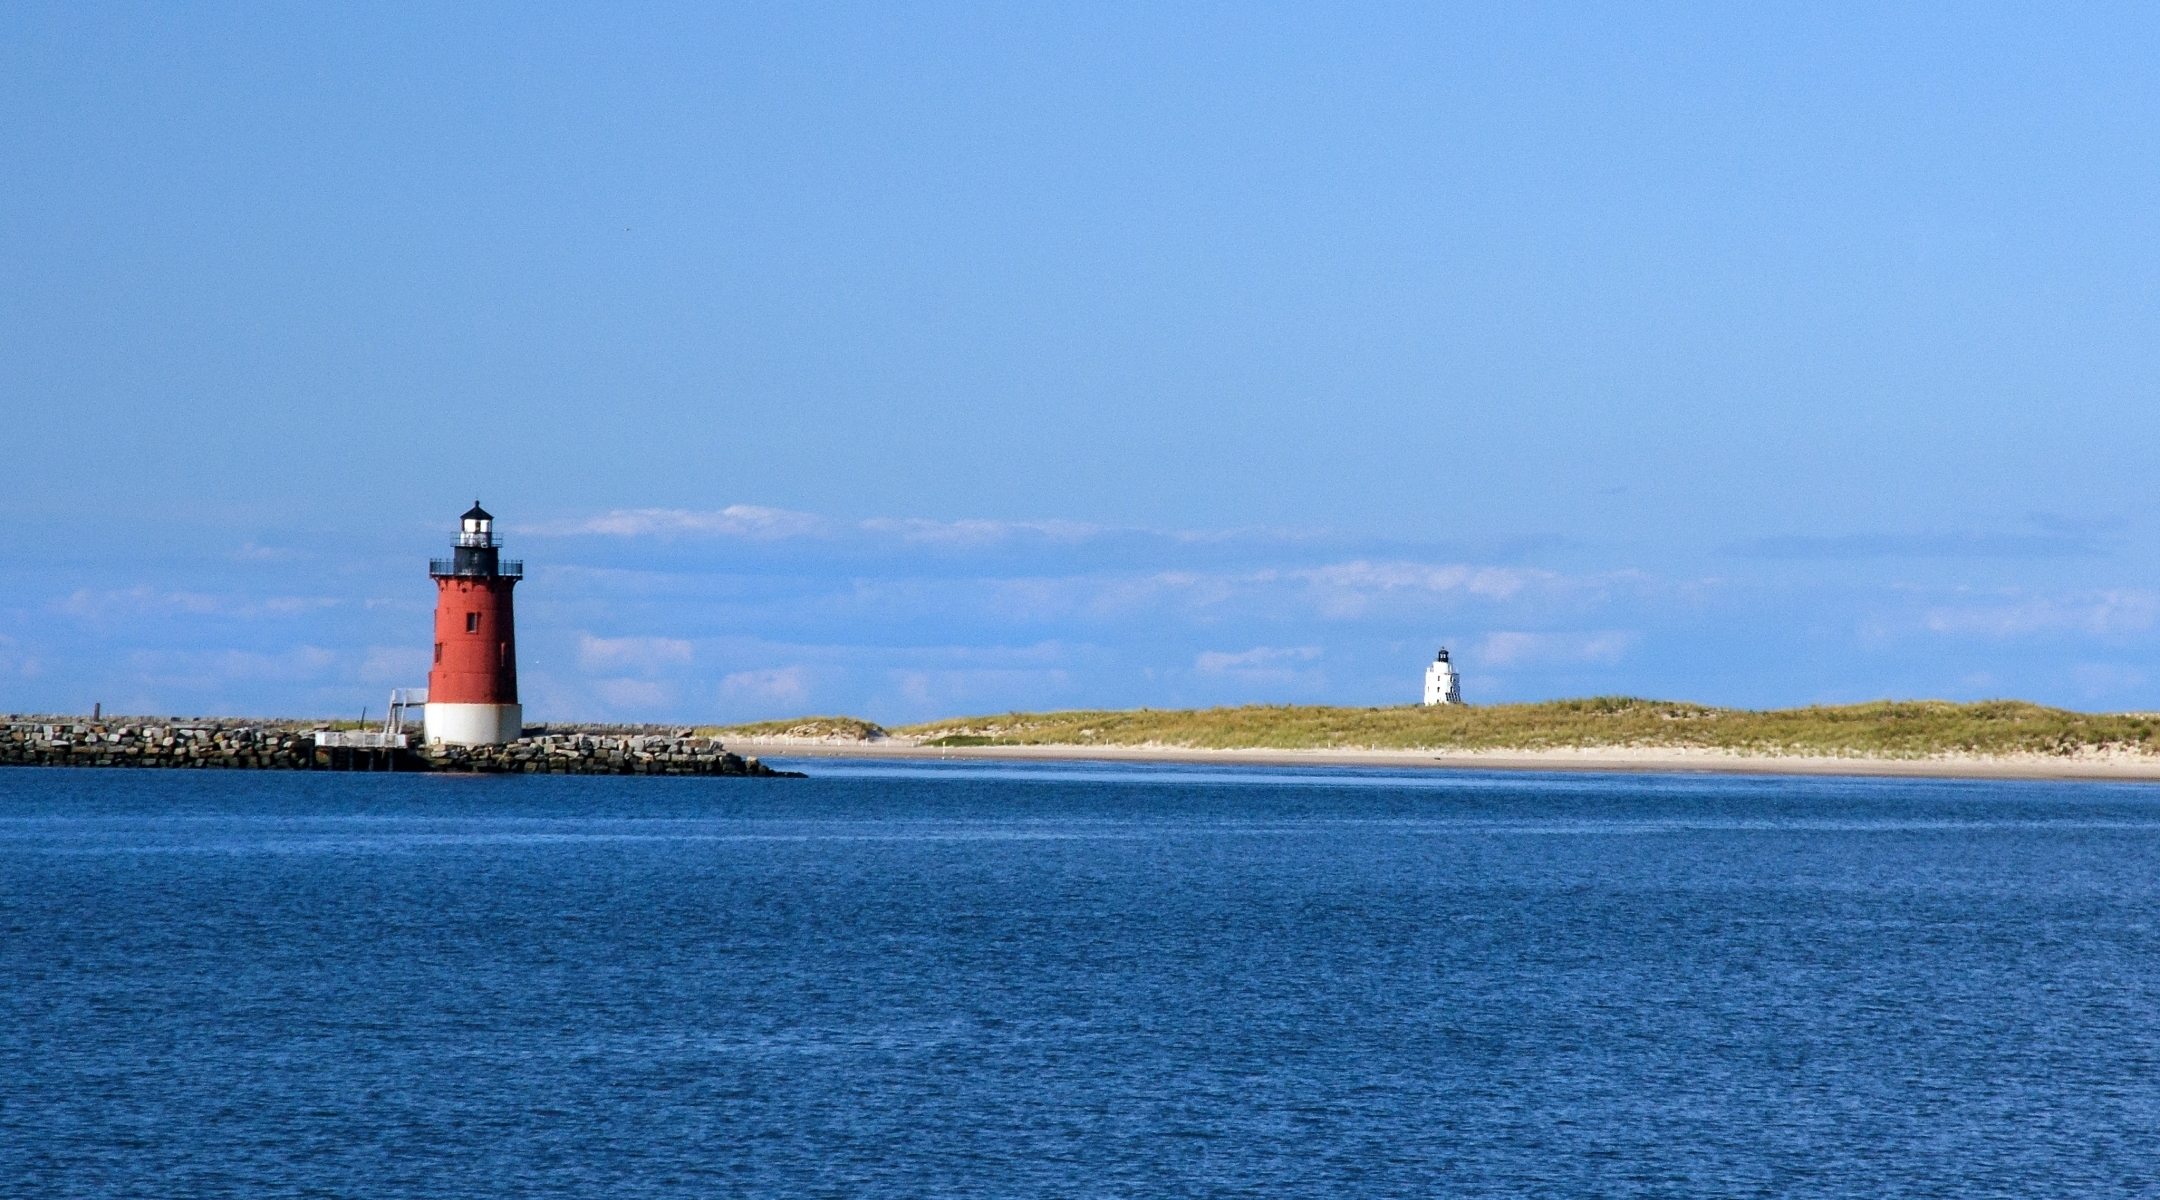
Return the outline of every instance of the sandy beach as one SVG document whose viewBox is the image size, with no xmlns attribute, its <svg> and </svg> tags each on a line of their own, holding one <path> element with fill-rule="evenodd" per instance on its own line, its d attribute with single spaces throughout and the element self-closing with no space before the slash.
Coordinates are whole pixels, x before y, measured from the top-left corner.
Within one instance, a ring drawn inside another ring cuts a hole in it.
<svg viewBox="0 0 2160 1200">
<path fill-rule="evenodd" d="M 1474 770 L 1973 778 L 2160 782 L 2160 756 L 2101 753 L 2070 755 L 1969 756 L 1910 759 L 1857 757 L 1744 755 L 1712 750 L 1616 748 L 1534 751 L 1471 751 L 1316 749 L 1205 749 L 1165 746 L 1100 746 L 1066 745 L 934 747 L 896 738 L 869 741 L 740 737 L 726 739 L 729 749 L 762 757 L 921 760 L 1053 761 L 1291 766 L 1338 766 Z"/>
</svg>

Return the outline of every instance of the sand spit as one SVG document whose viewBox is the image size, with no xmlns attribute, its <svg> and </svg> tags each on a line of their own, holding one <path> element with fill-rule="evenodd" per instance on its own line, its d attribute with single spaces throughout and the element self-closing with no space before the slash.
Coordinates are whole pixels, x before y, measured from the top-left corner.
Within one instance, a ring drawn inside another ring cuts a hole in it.
<svg viewBox="0 0 2160 1200">
<path fill-rule="evenodd" d="M 2109 749 L 2085 749 L 2071 754 L 1943 755 L 1921 758 L 1748 754 L 1716 749 L 1605 747 L 1529 751 L 1515 750 L 1216 749 L 1155 745 L 926 746 L 904 737 L 870 739 L 753 737 L 734 736 L 729 744 L 759 749 L 776 757 L 923 760 L 1053 761 L 1289 766 L 1344 766 L 1507 771 L 1742 774 L 2120 781 L 2160 781 L 2160 756 Z"/>
</svg>

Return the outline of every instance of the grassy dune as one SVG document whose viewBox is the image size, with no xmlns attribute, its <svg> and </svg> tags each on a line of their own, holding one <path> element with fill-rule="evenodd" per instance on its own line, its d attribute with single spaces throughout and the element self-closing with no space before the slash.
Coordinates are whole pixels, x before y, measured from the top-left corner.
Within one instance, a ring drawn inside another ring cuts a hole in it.
<svg viewBox="0 0 2160 1200">
<path fill-rule="evenodd" d="M 1194 710 L 1078 711 L 959 718 L 893 729 L 891 733 L 933 745 L 1156 745 L 1195 748 L 1540 750 L 1606 747 L 1711 749 L 1750 754 L 1919 758 L 1939 755 L 2072 754 L 2099 749 L 2160 753 L 2159 720 L 2150 715 L 2087 714 L 2015 701 L 1969 703 L 1886 701 L 1847 706 L 1754 711 L 1624 697 L 1601 697 L 1532 704 L 1455 707 L 1340 708 L 1312 706 L 1256 706 Z"/>
<path fill-rule="evenodd" d="M 865 741 L 886 736 L 886 731 L 873 723 L 846 716 L 811 716 L 703 729 L 699 732 L 723 737 L 782 737 L 804 739 L 825 739 L 845 741 Z"/>
</svg>

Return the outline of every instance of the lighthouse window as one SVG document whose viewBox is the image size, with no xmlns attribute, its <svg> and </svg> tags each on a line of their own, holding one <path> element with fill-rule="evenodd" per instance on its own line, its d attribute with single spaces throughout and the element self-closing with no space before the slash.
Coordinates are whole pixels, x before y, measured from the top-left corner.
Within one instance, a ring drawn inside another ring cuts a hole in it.
<svg viewBox="0 0 2160 1200">
<path fill-rule="evenodd" d="M 440 641 L 434 644 L 434 661 L 440 663 L 442 659 L 443 645 Z"/>
<path fill-rule="evenodd" d="M 475 612 L 467 613 L 466 629 L 468 633 L 478 632 L 480 628 L 481 614 Z"/>
</svg>

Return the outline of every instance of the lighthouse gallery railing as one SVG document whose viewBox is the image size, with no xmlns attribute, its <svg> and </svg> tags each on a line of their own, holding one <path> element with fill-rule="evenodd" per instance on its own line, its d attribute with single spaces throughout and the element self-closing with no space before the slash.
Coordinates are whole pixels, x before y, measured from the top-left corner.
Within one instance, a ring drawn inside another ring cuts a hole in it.
<svg viewBox="0 0 2160 1200">
<path fill-rule="evenodd" d="M 460 574 L 482 574 L 474 571 L 460 572 L 456 570 L 456 559 L 430 558 L 430 576 L 452 576 Z M 496 574 L 501 577 L 522 578 L 523 572 L 523 560 L 504 560 L 499 562 Z"/>
</svg>

